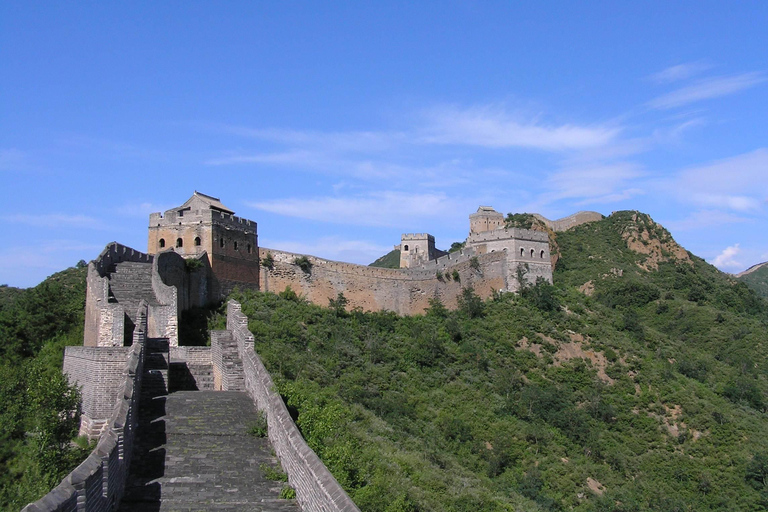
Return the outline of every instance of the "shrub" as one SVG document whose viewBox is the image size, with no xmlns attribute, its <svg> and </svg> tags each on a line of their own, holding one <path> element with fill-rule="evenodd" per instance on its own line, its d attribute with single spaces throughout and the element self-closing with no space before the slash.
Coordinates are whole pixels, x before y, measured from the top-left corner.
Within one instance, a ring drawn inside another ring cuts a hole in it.
<svg viewBox="0 0 768 512">
<path fill-rule="evenodd" d="M 269 480 L 276 481 L 287 482 L 288 478 L 286 473 L 282 471 L 282 469 L 278 467 L 277 468 L 265 463 L 263 463 L 258 466 L 263 473 L 265 478 Z"/>
<path fill-rule="evenodd" d="M 186 258 L 185 261 L 185 266 L 188 271 L 191 271 L 196 269 L 201 268 L 205 265 L 203 263 L 200 259 L 194 258 Z"/>
<path fill-rule="evenodd" d="M 458 271 L 454 269 L 451 275 L 454 281 L 459 282 L 460 282 L 460 275 Z"/>
<path fill-rule="evenodd" d="M 249 435 L 259 438 L 263 438 L 267 436 L 268 432 L 267 425 L 267 421 L 265 416 L 262 411 L 257 411 L 257 417 L 256 422 L 249 427 L 248 431 Z"/>
<path fill-rule="evenodd" d="M 478 258 L 474 255 L 470 260 L 469 266 L 470 266 L 473 270 L 478 271 L 480 270 L 480 266 Z"/>
<path fill-rule="evenodd" d="M 284 486 L 281 490 L 279 496 L 280 499 L 283 499 L 292 500 L 296 498 L 296 493 L 295 489 L 290 486 Z"/>
<path fill-rule="evenodd" d="M 309 274 L 311 273 L 312 265 L 311 261 L 306 256 L 302 256 L 294 259 L 293 264 L 301 268 L 304 273 Z"/>
<path fill-rule="evenodd" d="M 267 254 L 261 261 L 261 265 L 266 268 L 270 270 L 274 269 L 274 259 L 271 253 L 267 253 Z"/>
</svg>

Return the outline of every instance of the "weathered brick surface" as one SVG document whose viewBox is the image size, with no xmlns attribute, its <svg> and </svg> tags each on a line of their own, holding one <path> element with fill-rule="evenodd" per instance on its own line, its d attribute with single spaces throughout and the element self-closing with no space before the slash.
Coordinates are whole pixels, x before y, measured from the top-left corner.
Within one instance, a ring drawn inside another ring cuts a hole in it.
<svg viewBox="0 0 768 512">
<path fill-rule="evenodd" d="M 136 463 L 132 468 L 125 494 L 118 510 L 125 512 L 153 510 L 162 511 L 201 511 L 205 510 L 294 512 L 299 510 L 296 501 L 278 499 L 283 483 L 267 480 L 260 467 L 263 463 L 272 467 L 278 464 L 271 451 L 268 439 L 254 437 L 248 434 L 249 429 L 257 420 L 257 411 L 251 399 L 244 392 L 218 391 L 181 391 L 157 398 L 143 404 Z"/>
</svg>

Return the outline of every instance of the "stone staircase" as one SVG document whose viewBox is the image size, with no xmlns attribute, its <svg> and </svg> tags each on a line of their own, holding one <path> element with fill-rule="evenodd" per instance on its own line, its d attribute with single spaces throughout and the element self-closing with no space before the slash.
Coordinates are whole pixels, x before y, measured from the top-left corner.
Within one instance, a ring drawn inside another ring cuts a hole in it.
<svg viewBox="0 0 768 512">
<path fill-rule="evenodd" d="M 138 433 L 138 441 L 125 493 L 118 510 L 122 512 L 149 511 L 195 512 L 204 511 L 256 512 L 260 511 L 297 512 L 301 510 L 295 500 L 279 499 L 280 491 L 287 484 L 267 479 L 264 473 L 264 467 L 280 468 L 267 439 L 249 435 L 249 429 L 258 422 L 257 412 L 249 396 L 243 392 L 221 391 L 180 391 L 144 403 Z"/>
<path fill-rule="evenodd" d="M 109 270 L 110 302 L 117 302 L 122 305 L 126 314 L 132 322 L 136 322 L 135 315 L 142 299 L 149 304 L 157 304 L 154 292 L 152 288 L 152 263 L 126 262 L 115 263 Z"/>
<path fill-rule="evenodd" d="M 142 387 L 142 398 L 152 399 L 159 396 L 167 395 L 169 390 L 169 342 L 167 338 L 147 338 Z"/>
</svg>

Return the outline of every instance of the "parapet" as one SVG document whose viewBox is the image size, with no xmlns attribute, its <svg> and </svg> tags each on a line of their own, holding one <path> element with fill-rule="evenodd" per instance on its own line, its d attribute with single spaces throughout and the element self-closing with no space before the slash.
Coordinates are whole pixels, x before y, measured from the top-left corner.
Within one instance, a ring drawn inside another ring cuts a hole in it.
<svg viewBox="0 0 768 512">
<path fill-rule="evenodd" d="M 490 231 L 471 234 L 467 239 L 467 244 L 470 245 L 474 243 L 512 239 L 539 242 L 548 242 L 548 233 L 541 231 L 537 231 L 518 228 L 503 228 Z"/>
<path fill-rule="evenodd" d="M 434 241 L 434 236 L 430 234 L 426 233 L 405 233 L 401 235 L 401 240 L 429 240 Z"/>
</svg>

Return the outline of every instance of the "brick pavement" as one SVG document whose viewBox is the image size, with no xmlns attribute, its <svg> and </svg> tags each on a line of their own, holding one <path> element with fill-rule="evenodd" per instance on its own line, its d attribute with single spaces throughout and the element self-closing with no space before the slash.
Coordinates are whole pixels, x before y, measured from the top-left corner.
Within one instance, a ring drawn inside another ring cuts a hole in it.
<svg viewBox="0 0 768 512">
<path fill-rule="evenodd" d="M 243 392 L 217 391 L 181 391 L 143 400 L 137 442 L 125 495 L 119 508 L 120 512 L 151 511 L 183 512 L 212 511 L 261 511 L 296 512 L 300 510 L 295 500 L 280 500 L 279 495 L 284 483 L 267 480 L 258 466 L 266 464 L 279 468 L 279 464 L 274 456 L 268 439 L 254 437 L 248 434 L 248 428 L 256 422 L 256 410 L 250 398 Z"/>
</svg>

